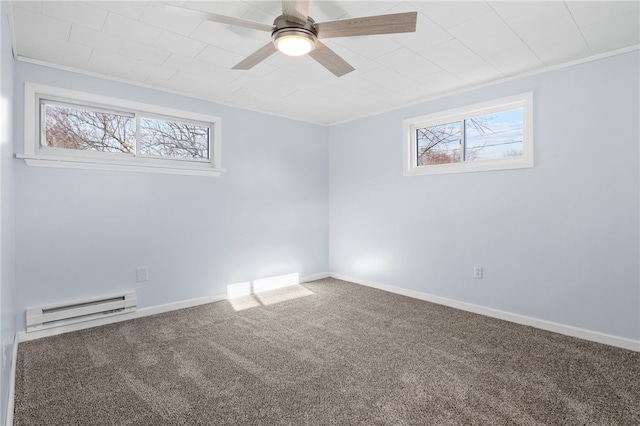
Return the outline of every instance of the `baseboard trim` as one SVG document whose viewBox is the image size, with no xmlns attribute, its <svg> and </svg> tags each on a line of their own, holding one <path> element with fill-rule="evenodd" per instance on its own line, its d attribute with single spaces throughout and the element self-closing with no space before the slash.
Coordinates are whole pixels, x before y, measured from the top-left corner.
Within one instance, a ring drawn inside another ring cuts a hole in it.
<svg viewBox="0 0 640 426">
<path fill-rule="evenodd" d="M 14 336 L 14 340 L 11 365 L 10 376 L 9 391 L 7 404 L 7 408 L 5 420 L 5 426 L 12 426 L 13 424 L 14 409 L 15 403 L 15 384 L 17 363 L 18 341 L 18 332 Z"/>
<path fill-rule="evenodd" d="M 175 310 L 188 308 L 224 300 L 227 300 L 227 293 L 218 293 L 213 295 L 180 301 L 159 305 L 137 309 L 136 311 L 120 315 L 112 316 L 69 325 L 61 326 L 27 333 L 23 331 L 16 333 L 18 343 L 61 334 L 124 321 L 158 314 Z M 299 283 L 307 282 L 330 277 L 330 272 L 324 272 L 298 278 Z"/>
<path fill-rule="evenodd" d="M 327 278 L 331 277 L 329 272 L 324 272 L 322 273 L 314 274 L 302 277 L 300 277 L 300 283 L 310 282 L 313 281 Z"/>
<path fill-rule="evenodd" d="M 27 333 L 23 331 L 17 333 L 19 342 L 23 342 L 61 334 L 95 327 L 129 320 L 158 314 L 175 310 L 182 309 L 219 301 L 226 300 L 226 293 L 221 293 L 197 298 L 137 309 L 136 311 L 120 315 L 103 318 L 70 325 L 50 328 Z"/>
<path fill-rule="evenodd" d="M 634 351 L 640 352 L 640 340 L 633 339 L 599 332 L 550 321 L 474 304 L 434 295 L 418 291 L 357 278 L 337 273 L 330 273 L 330 277 L 342 280 L 426 301 L 470 312 L 529 326 L 565 335 Z"/>
</svg>

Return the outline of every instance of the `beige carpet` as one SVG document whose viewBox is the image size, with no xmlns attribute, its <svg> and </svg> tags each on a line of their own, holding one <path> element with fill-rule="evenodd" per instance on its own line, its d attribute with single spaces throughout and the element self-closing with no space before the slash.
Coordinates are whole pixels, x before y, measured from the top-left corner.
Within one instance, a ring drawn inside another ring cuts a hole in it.
<svg viewBox="0 0 640 426">
<path fill-rule="evenodd" d="M 331 425 L 640 425 L 640 354 L 501 321 L 332 279 L 326 279 L 245 299 L 221 302 L 19 344 L 17 363 L 15 425 Z"/>
</svg>

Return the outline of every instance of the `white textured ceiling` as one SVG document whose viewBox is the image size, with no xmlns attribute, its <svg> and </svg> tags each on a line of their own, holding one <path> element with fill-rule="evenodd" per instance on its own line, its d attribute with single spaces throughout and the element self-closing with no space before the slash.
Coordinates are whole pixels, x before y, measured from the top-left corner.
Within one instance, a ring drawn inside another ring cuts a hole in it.
<svg viewBox="0 0 640 426">
<path fill-rule="evenodd" d="M 357 69 L 339 79 L 308 56 L 294 58 L 277 54 L 248 71 L 230 70 L 234 65 L 270 40 L 268 33 L 166 14 L 162 1 L 12 1 L 11 14 L 16 57 L 96 73 L 228 104 L 318 123 L 329 124 L 372 114 L 440 95 L 550 66 L 638 45 L 640 41 L 639 1 L 504 1 L 500 2 L 472 1 L 312 1 L 309 14 L 316 22 L 389 13 L 418 11 L 417 32 L 408 34 L 381 35 L 328 39 L 322 41 Z M 173 2 L 169 3 L 269 24 L 281 13 L 280 1 L 211 1 Z"/>
</svg>

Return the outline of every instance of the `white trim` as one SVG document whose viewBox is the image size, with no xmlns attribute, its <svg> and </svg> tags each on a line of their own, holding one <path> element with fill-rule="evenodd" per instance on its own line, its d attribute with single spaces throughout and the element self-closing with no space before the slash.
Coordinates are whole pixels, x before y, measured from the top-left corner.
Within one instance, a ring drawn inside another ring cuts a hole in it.
<svg viewBox="0 0 640 426">
<path fill-rule="evenodd" d="M 14 334 L 13 354 L 11 364 L 9 390 L 5 423 L 6 426 L 13 426 L 13 420 L 15 401 L 15 384 L 17 364 L 18 342 L 19 344 L 18 333 Z"/>
<path fill-rule="evenodd" d="M 67 158 L 51 157 L 45 157 L 17 154 L 16 158 L 24 159 L 27 166 L 57 168 L 93 170 L 124 171 L 127 172 L 136 172 L 185 175 L 200 176 L 219 176 L 225 169 L 199 168 L 192 167 L 186 168 L 149 166 L 141 164 L 134 165 L 130 164 L 99 163 L 91 161 L 75 160 L 71 160 Z"/>
<path fill-rule="evenodd" d="M 24 159 L 28 166 L 141 172 L 209 176 L 218 176 L 224 171 L 221 166 L 221 118 L 213 116 L 101 95 L 28 82 L 25 82 L 24 95 L 24 143 L 23 152 L 15 156 Z M 212 129 L 209 148 L 211 160 L 203 161 L 190 161 L 182 159 L 156 158 L 145 156 L 121 155 L 113 155 L 109 153 L 75 152 L 68 150 L 44 147 L 40 147 L 39 137 L 41 108 L 40 99 L 69 102 L 82 106 L 107 108 L 125 113 L 141 114 L 188 122 L 195 122 L 207 125 Z"/>
<path fill-rule="evenodd" d="M 114 323 L 148 316 L 180 309 L 182 309 L 219 301 L 226 299 L 226 293 L 220 293 L 214 295 L 202 297 L 148 307 L 139 309 L 136 311 L 120 315 L 93 320 L 66 326 L 55 327 L 48 329 L 31 332 L 27 333 L 23 331 L 18 332 L 18 338 L 19 342 L 23 342 L 85 329 Z"/>
<path fill-rule="evenodd" d="M 212 295 L 147 307 L 141 308 L 136 311 L 115 316 L 97 319 L 75 324 L 30 332 L 21 331 L 16 334 L 16 342 L 23 342 L 61 334 L 95 327 L 148 316 L 181 309 L 188 308 L 219 301 L 228 300 L 227 292 Z M 328 272 L 324 272 L 300 277 L 299 282 L 302 283 L 330 277 Z"/>
<path fill-rule="evenodd" d="M 533 327 L 569 336 L 630 350 L 640 352 L 640 340 L 623 337 L 595 331 L 550 321 L 492 308 L 430 294 L 418 291 L 357 278 L 337 273 L 330 273 L 330 277 L 342 280 L 422 300 L 486 316 Z"/>
<path fill-rule="evenodd" d="M 403 128 L 403 176 L 417 176 L 437 174 L 486 171 L 525 168 L 530 168 L 534 166 L 533 133 L 533 92 L 519 94 L 438 112 L 405 119 L 402 124 Z M 516 109 L 523 109 L 523 155 L 519 157 L 472 161 L 463 161 L 455 163 L 421 166 L 417 166 L 417 148 L 416 129 L 454 122 L 461 122 L 461 135 L 464 131 L 464 120 L 498 112 L 504 112 Z"/>
<path fill-rule="evenodd" d="M 300 277 L 300 283 L 310 282 L 313 281 L 327 278 L 331 277 L 329 272 L 322 272 L 324 273 L 320 273 L 304 276 L 305 277 Z"/>
</svg>

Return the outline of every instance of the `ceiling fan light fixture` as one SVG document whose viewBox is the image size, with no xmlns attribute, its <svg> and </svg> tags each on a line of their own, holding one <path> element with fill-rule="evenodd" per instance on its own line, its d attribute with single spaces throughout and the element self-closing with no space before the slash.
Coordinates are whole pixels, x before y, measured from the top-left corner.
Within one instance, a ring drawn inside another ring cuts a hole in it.
<svg viewBox="0 0 640 426">
<path fill-rule="evenodd" d="M 282 53 L 291 56 L 302 56 L 314 49 L 316 42 L 316 38 L 314 34 L 303 29 L 284 29 L 273 33 L 273 42 L 276 48 Z"/>
</svg>

